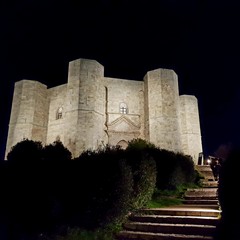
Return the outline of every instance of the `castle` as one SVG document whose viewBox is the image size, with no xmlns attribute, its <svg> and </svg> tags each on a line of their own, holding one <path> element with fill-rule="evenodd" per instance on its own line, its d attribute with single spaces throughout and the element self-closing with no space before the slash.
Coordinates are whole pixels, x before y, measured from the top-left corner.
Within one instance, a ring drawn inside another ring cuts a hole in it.
<svg viewBox="0 0 240 240">
<path fill-rule="evenodd" d="M 77 59 L 69 63 L 68 76 L 68 83 L 50 88 L 38 81 L 22 80 L 15 83 L 9 126 L 5 158 L 7 154 L 15 144 L 24 139 L 40 141 L 44 144 L 50 144 L 59 139 L 71 152 L 73 157 L 77 157 L 85 150 L 98 148 L 105 145 L 119 145 L 125 148 L 130 140 L 137 138 L 141 138 L 151 142 L 160 148 L 193 156 L 194 164 L 197 164 L 198 156 L 202 149 L 198 104 L 196 97 L 191 95 L 179 95 L 177 74 L 172 70 L 161 68 L 147 72 L 143 81 L 111 78 L 104 76 L 104 67 L 95 60 L 83 59 Z"/>
</svg>

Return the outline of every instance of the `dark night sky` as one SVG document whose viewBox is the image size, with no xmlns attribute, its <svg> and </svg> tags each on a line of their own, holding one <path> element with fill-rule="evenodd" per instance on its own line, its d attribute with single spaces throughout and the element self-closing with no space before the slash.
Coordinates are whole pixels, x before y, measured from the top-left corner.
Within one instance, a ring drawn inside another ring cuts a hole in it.
<svg viewBox="0 0 240 240">
<path fill-rule="evenodd" d="M 239 135 L 240 131 L 240 86 L 239 67 L 240 39 L 239 35 L 240 13 L 240 2 L 236 0 L 210 0 L 162 0 L 154 1 L 150 0 L 142 1 L 131 0 L 113 1 L 108 0 L 90 1 L 64 0 L 60 1 L 54 0 L 23 0 L 21 1 L 1 1 L 0 6 L 0 109 L 0 158 L 3 159 L 9 122 L 14 83 L 23 79 L 37 80 L 51 87 L 67 82 L 68 62 L 78 58 L 95 59 L 105 67 L 105 76 L 121 78 L 142 80 L 147 71 L 159 68 L 166 68 L 173 69 L 178 76 L 180 94 L 188 94 L 195 95 L 198 99 L 204 155 L 220 154 L 218 150 L 230 145 L 240 145 Z"/>
</svg>

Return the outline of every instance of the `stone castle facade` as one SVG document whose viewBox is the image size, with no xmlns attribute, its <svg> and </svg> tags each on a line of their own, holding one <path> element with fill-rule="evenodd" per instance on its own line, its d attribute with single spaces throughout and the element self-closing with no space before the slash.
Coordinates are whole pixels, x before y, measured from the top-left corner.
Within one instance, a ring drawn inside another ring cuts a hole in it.
<svg viewBox="0 0 240 240">
<path fill-rule="evenodd" d="M 193 157 L 195 164 L 197 164 L 198 156 L 202 149 L 198 104 L 196 97 L 191 95 L 179 95 L 177 74 L 173 70 L 163 69 L 157 69 L 146 73 L 143 81 L 110 78 L 104 76 L 104 67 L 95 60 L 77 59 L 69 63 L 68 83 L 51 88 L 37 81 L 27 80 L 22 80 L 15 83 L 5 156 L 17 142 L 27 138 L 36 141 L 40 141 L 44 144 L 50 144 L 59 139 L 69 149 L 74 157 L 78 157 L 82 151 L 89 149 L 96 149 L 107 144 L 126 147 L 128 142 L 135 138 L 142 138 L 153 143 L 158 147 L 172 151 L 184 153 Z"/>
</svg>

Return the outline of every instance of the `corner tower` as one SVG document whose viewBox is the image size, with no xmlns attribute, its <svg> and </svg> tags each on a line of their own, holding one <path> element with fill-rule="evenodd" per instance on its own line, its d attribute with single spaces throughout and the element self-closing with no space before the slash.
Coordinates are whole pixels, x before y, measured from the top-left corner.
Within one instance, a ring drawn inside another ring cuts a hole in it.
<svg viewBox="0 0 240 240">
<path fill-rule="evenodd" d="M 179 98 L 178 81 L 177 76 L 173 70 L 163 69 L 158 69 L 151 71 L 147 72 L 144 78 L 145 111 L 145 138 L 149 141 L 153 143 L 163 149 L 167 149 L 173 151 L 181 151 L 181 143 L 179 123 Z"/>
<path fill-rule="evenodd" d="M 197 164 L 198 160 L 199 153 L 202 152 L 202 144 L 201 137 L 200 124 L 198 106 L 198 102 L 196 97 L 191 95 L 182 95 L 179 97 L 180 101 L 180 120 L 182 144 L 182 150 L 184 154 L 192 156 L 195 164 Z"/>
<path fill-rule="evenodd" d="M 105 117 L 104 102 L 105 97 L 104 96 L 105 92 L 103 84 L 104 69 L 103 66 L 94 60 L 82 59 L 78 59 L 69 63 L 69 69 L 67 89 L 65 108 L 65 124 L 64 140 L 65 144 L 73 154 L 74 157 L 78 157 L 81 152 L 87 149 L 96 149 L 101 143 L 104 133 L 104 121 Z"/>
<path fill-rule="evenodd" d="M 47 86 L 36 81 L 26 80 L 22 80 L 15 83 L 14 90 L 9 126 L 5 158 L 6 159 L 7 155 L 11 148 L 13 146 L 24 139 L 30 139 L 35 141 L 39 141 L 46 144 L 47 127 L 48 119 L 48 105 Z"/>
</svg>

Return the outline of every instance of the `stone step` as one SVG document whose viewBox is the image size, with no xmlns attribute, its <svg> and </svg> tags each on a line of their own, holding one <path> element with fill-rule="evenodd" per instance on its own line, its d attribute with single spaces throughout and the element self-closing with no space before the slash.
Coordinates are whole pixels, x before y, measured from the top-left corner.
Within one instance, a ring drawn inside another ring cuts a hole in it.
<svg viewBox="0 0 240 240">
<path fill-rule="evenodd" d="M 166 234 L 172 233 L 177 234 L 192 235 L 213 236 L 216 229 L 216 226 L 208 225 L 186 224 L 180 224 L 162 223 L 158 223 L 138 222 L 129 222 L 124 224 L 124 229 L 130 231 L 146 232 L 159 233 L 168 233 Z"/>
<path fill-rule="evenodd" d="M 201 188 L 187 189 L 185 193 L 185 195 L 195 194 L 199 194 L 198 193 L 207 195 L 208 194 L 214 194 L 216 195 L 218 190 L 217 186 L 216 188 Z"/>
<path fill-rule="evenodd" d="M 217 196 L 217 188 L 204 188 L 202 189 L 188 189 L 185 193 L 183 204 L 164 208 L 143 209 L 134 214 L 130 214 L 128 221 L 123 226 L 123 230 L 118 233 L 115 240 L 214 240 L 214 237 L 217 225 L 221 215 L 221 210 L 220 212 Z"/>
<path fill-rule="evenodd" d="M 204 178 L 205 182 L 206 180 L 209 181 L 215 181 L 215 179 L 211 168 L 210 165 L 196 165 L 195 167 Z"/>
<path fill-rule="evenodd" d="M 204 195 L 206 196 L 202 195 L 198 195 L 200 196 L 185 196 L 185 198 L 183 199 L 188 200 L 207 200 L 205 201 L 209 200 L 210 203 L 212 200 L 216 200 L 219 199 L 215 196 L 208 196 Z"/>
<path fill-rule="evenodd" d="M 191 203 L 192 204 L 188 204 L 184 203 L 186 204 L 179 205 L 175 207 L 180 208 L 187 210 L 192 209 L 198 209 L 205 210 L 205 209 L 209 211 L 210 210 L 215 210 L 219 211 L 220 214 L 222 212 L 220 211 L 219 210 L 219 205 L 217 209 L 216 210 L 216 205 L 214 204 L 197 204 L 199 203 L 195 204 Z"/>
<path fill-rule="evenodd" d="M 218 197 L 217 188 L 206 188 L 203 190 L 199 189 L 195 189 L 187 190 L 184 195 L 184 198 L 196 197 L 209 199 L 212 198 L 216 198 Z"/>
<path fill-rule="evenodd" d="M 182 206 L 178 206 L 170 208 L 162 208 L 146 209 L 142 209 L 140 212 L 140 214 L 145 214 L 164 215 L 185 216 L 194 216 L 213 217 L 219 217 L 219 216 L 221 213 L 221 211 L 217 209 L 212 209 L 200 206 L 200 207 L 195 205 L 191 206 L 187 206 L 183 205 Z"/>
<path fill-rule="evenodd" d="M 218 181 L 213 180 L 215 181 L 213 181 L 201 180 L 201 183 L 204 188 L 214 188 L 218 187 Z"/>
<path fill-rule="evenodd" d="M 219 208 L 219 204 L 218 199 L 204 199 L 206 198 L 202 199 L 196 198 L 191 199 L 193 198 L 190 198 L 182 200 L 182 202 L 185 206 L 185 204 L 188 204 L 191 205 L 189 204 L 198 205 L 196 204 L 201 205 L 208 205 L 208 207 L 213 206 L 211 207 L 218 208 Z"/>
<path fill-rule="evenodd" d="M 211 225 L 216 226 L 219 220 L 217 217 L 212 217 L 192 216 L 181 216 L 161 215 L 141 215 L 135 214 L 137 215 L 130 215 L 129 219 L 130 221 L 139 222 L 159 223 L 163 223 L 182 224 L 192 224 L 207 225 Z"/>
<path fill-rule="evenodd" d="M 172 234 L 157 233 L 145 232 L 129 231 L 123 230 L 125 231 L 122 231 L 115 237 L 119 240 L 211 240 L 215 239 L 211 236 L 193 235 L 176 234 L 170 233 Z"/>
<path fill-rule="evenodd" d="M 199 172 L 206 171 L 212 171 L 211 166 L 209 165 L 195 165 L 195 167 Z"/>
<path fill-rule="evenodd" d="M 206 239 L 213 240 L 213 238 L 221 211 L 214 209 L 205 208 L 201 205 L 190 205 L 192 204 L 155 209 L 145 209 L 141 210 L 138 214 L 131 214 L 129 217 L 129 221 L 122 226 L 124 230 L 119 232 L 117 235 L 117 240 L 128 240 L 132 239 L 141 240 L 185 240 L 191 240 L 195 239 L 200 240 Z M 143 214 L 147 212 L 150 214 Z"/>
</svg>

